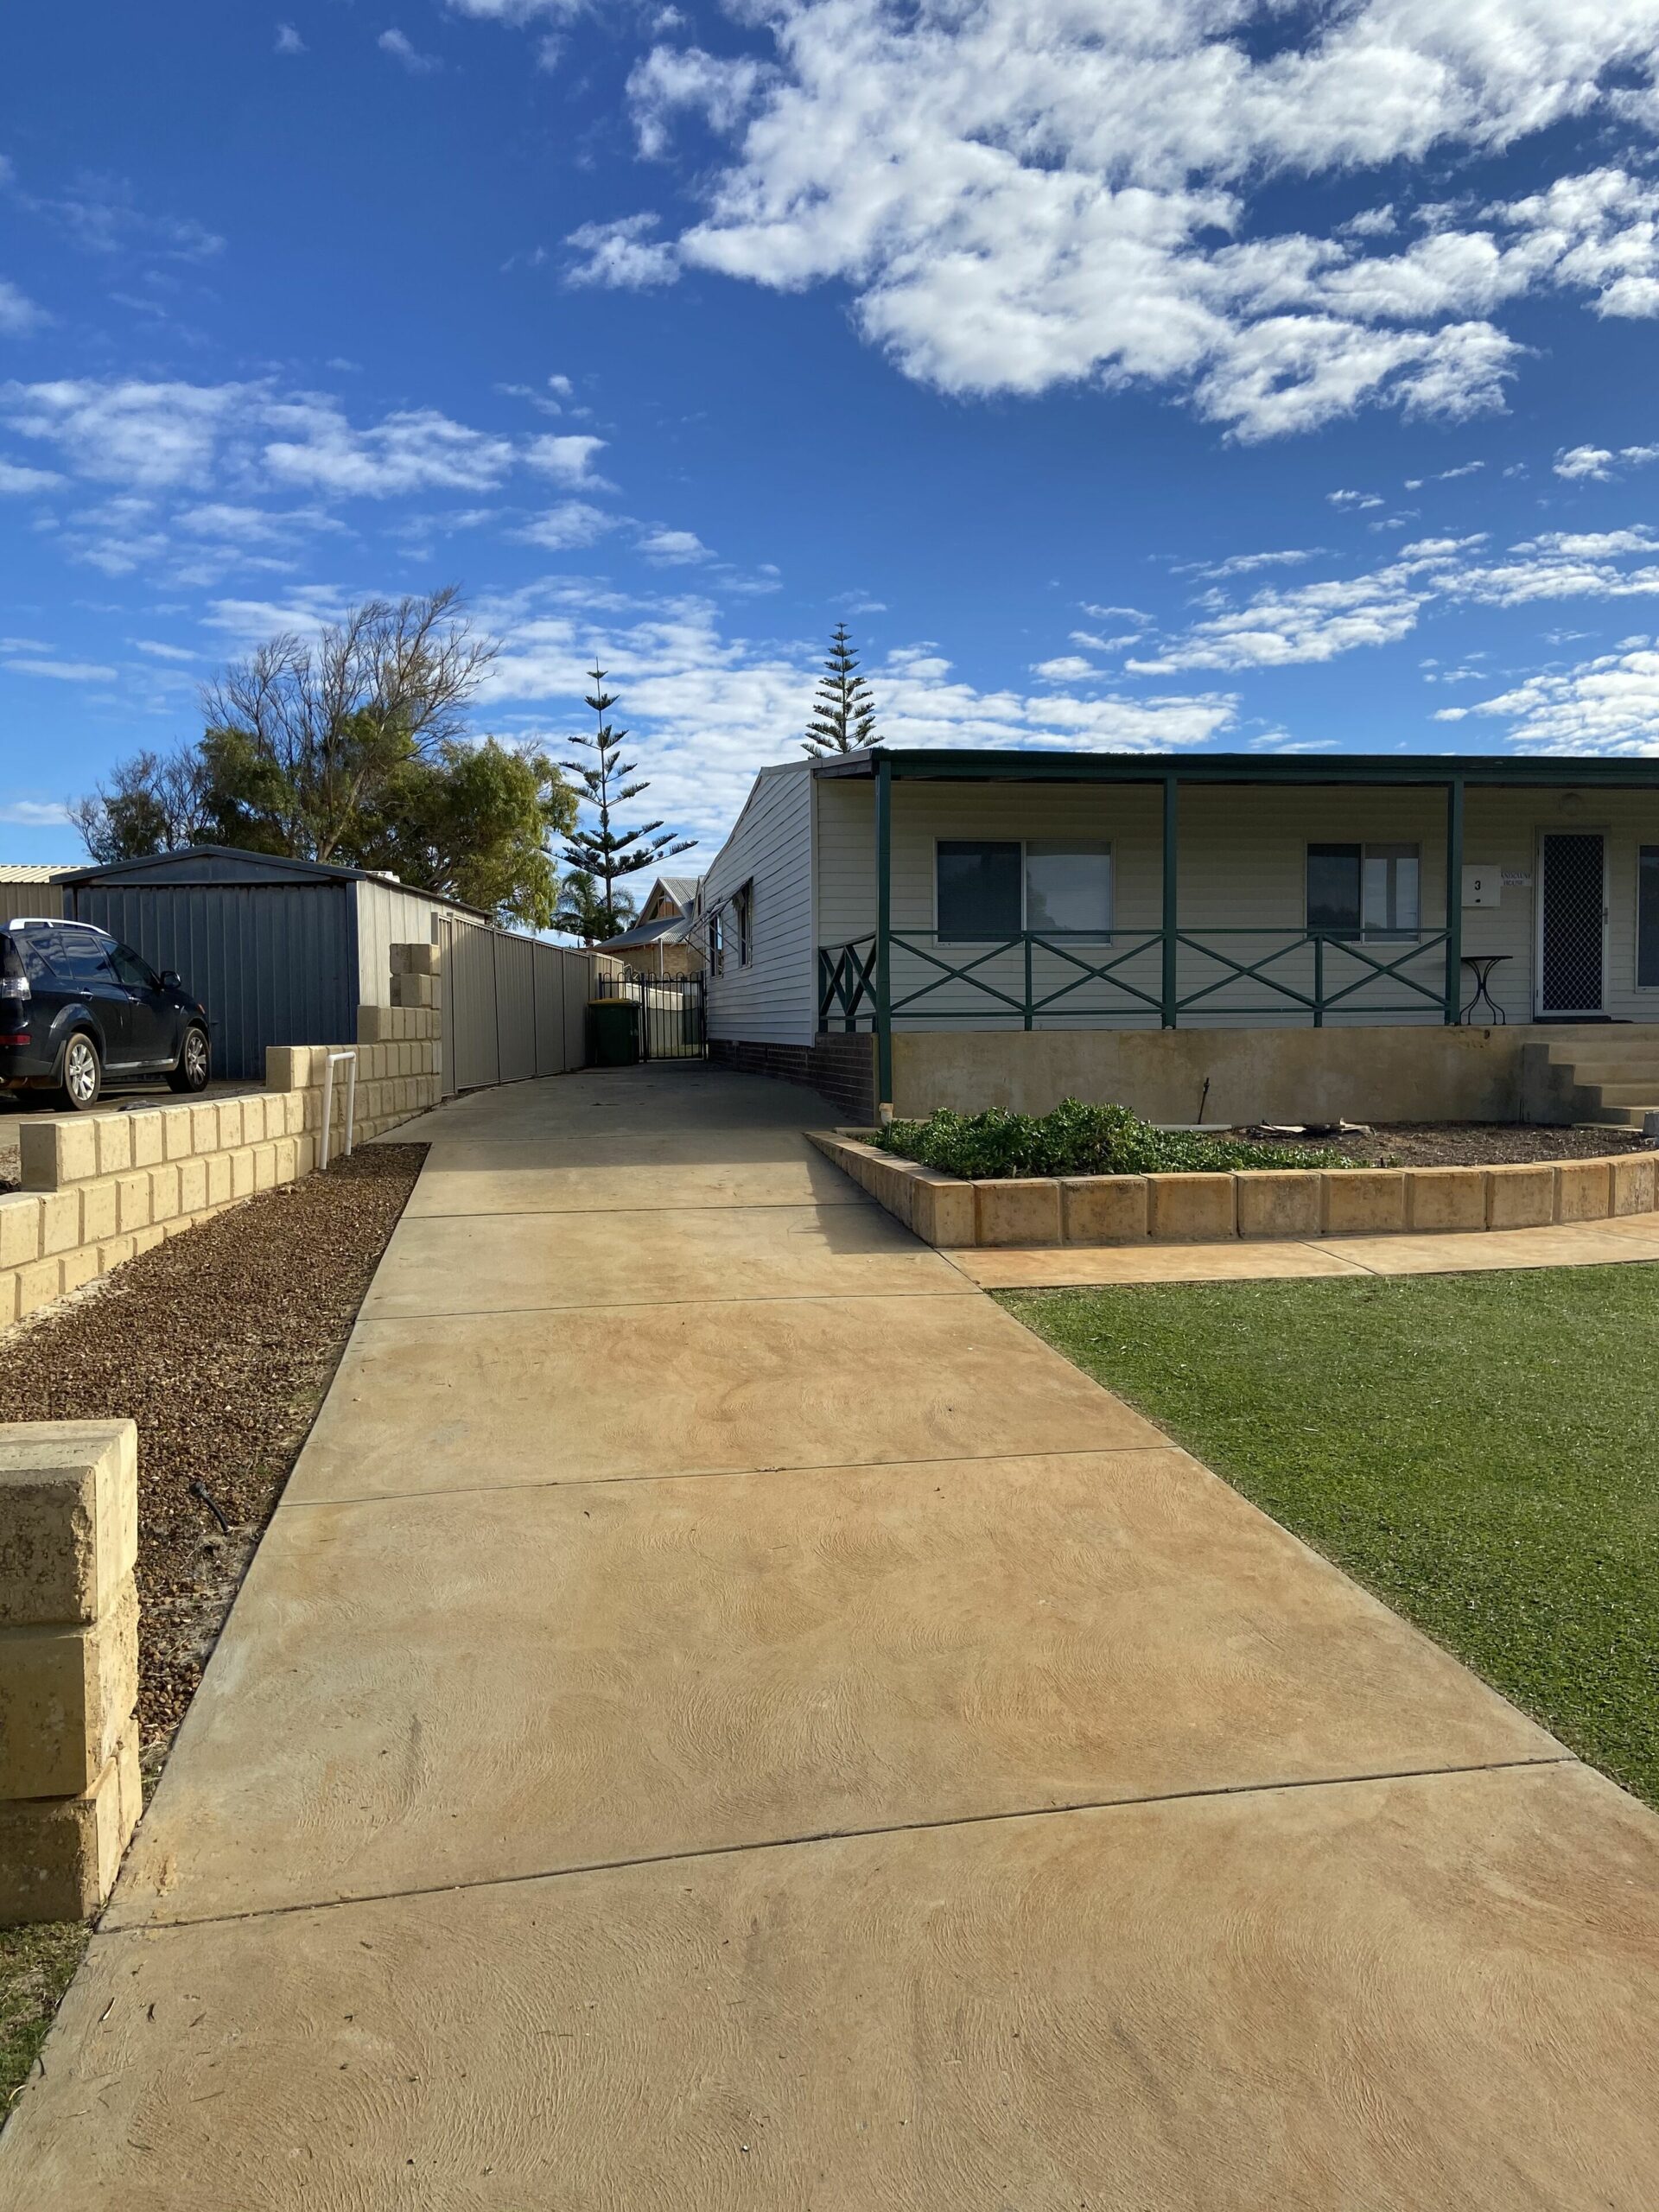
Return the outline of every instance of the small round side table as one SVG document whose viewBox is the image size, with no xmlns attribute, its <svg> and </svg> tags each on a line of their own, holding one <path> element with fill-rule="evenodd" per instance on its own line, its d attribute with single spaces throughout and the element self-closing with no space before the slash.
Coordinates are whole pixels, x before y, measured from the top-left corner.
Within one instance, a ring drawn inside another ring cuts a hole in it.
<svg viewBox="0 0 1659 2212">
<path fill-rule="evenodd" d="M 1510 959 L 1512 956 L 1502 954 L 1465 955 L 1461 955 L 1461 964 L 1473 972 L 1476 988 L 1467 1004 L 1461 1009 L 1460 1020 L 1465 1025 L 1478 1026 L 1478 1011 L 1484 1002 L 1489 1013 L 1478 1026 L 1506 1025 L 1507 1016 L 1491 996 L 1490 979 L 1496 966 Z"/>
</svg>

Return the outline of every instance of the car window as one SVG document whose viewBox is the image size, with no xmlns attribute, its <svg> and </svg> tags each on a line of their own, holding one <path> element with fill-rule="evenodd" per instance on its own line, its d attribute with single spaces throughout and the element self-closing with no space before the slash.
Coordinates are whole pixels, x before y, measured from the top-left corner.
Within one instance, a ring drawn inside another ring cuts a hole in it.
<svg viewBox="0 0 1659 2212">
<path fill-rule="evenodd" d="M 118 981 L 130 989 L 157 990 L 161 988 L 160 978 L 138 955 L 124 944 L 114 943 L 107 948 L 111 963 Z"/>
<path fill-rule="evenodd" d="M 28 932 L 47 963 L 52 976 L 62 983 L 83 987 L 112 982 L 112 974 L 106 957 L 104 941 L 88 930 L 52 927 Z"/>
<path fill-rule="evenodd" d="M 33 986 L 44 986 L 51 981 L 50 972 L 40 950 L 24 932 L 14 932 L 6 941 L 13 957 L 20 965 L 21 972 Z M 8 963 L 7 972 L 13 972 Z"/>
</svg>

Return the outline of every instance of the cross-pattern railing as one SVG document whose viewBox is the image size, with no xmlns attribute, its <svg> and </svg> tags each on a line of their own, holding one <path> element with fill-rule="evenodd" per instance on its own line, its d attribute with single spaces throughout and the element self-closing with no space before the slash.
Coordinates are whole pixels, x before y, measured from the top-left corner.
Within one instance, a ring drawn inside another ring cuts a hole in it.
<svg viewBox="0 0 1659 2212">
<path fill-rule="evenodd" d="M 937 931 L 893 931 L 889 940 L 890 1022 L 979 1026 L 988 1022 L 1120 1021 L 1127 1018 L 1179 1027 L 1183 1016 L 1302 1018 L 1318 1027 L 1334 1011 L 1371 1020 L 1446 1009 L 1446 931 L 1427 931 L 1407 939 L 1371 939 L 1326 930 L 1231 929 L 1116 931 L 1110 940 L 1036 931 L 982 944 L 942 944 Z M 879 1015 L 878 943 L 874 935 L 820 949 L 818 1028 L 851 1031 L 877 1027 Z"/>
</svg>

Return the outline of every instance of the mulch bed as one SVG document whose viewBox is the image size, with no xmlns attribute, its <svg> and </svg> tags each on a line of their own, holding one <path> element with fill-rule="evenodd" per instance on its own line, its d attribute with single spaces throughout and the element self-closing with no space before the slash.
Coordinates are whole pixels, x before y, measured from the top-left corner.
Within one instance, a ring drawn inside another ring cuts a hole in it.
<svg viewBox="0 0 1659 2212">
<path fill-rule="evenodd" d="M 156 1770 L 198 1683 L 230 1604 L 320 1404 L 375 1268 L 422 1168 L 424 1145 L 370 1145 L 325 1171 L 254 1198 L 135 1259 L 72 1303 L 9 1334 L 0 1352 L 0 1421 L 132 1417 L 139 1430 L 140 1728 L 147 1778 Z"/>
<path fill-rule="evenodd" d="M 1264 1144 L 1321 1145 L 1368 1165 L 1399 1166 L 1507 1165 L 1608 1155 L 1622 1152 L 1652 1148 L 1651 1141 L 1636 1128 L 1459 1123 L 1381 1125 L 1333 1134 L 1273 1134 L 1256 1127 L 1236 1132 Z"/>
</svg>

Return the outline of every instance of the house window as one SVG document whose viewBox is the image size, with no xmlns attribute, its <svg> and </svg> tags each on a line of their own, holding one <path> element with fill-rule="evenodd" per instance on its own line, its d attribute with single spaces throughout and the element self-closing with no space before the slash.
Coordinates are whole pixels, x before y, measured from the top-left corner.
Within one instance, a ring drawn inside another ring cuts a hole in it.
<svg viewBox="0 0 1659 2212">
<path fill-rule="evenodd" d="M 738 966 L 744 968 L 751 964 L 753 955 L 753 885 L 752 879 L 743 884 L 733 895 L 729 903 L 730 935 Z"/>
<path fill-rule="evenodd" d="M 709 914 L 707 933 L 709 972 L 713 976 L 723 976 L 725 969 L 725 942 L 724 910 L 717 907 Z"/>
<path fill-rule="evenodd" d="M 1030 842 L 1026 846 L 1026 927 L 1036 933 L 1079 935 L 1103 940 L 1109 937 L 1112 923 L 1112 856 L 1110 845 Z"/>
<path fill-rule="evenodd" d="M 941 841 L 937 845 L 937 928 L 940 939 L 950 943 L 991 942 L 1019 937 L 1022 927 L 1022 851 L 1019 842 Z"/>
<path fill-rule="evenodd" d="M 1420 924 L 1420 850 L 1415 844 L 1309 843 L 1306 853 L 1306 906 L 1307 929 L 1370 938 L 1416 935 Z"/>
<path fill-rule="evenodd" d="M 1646 988 L 1659 988 L 1659 846 L 1644 845 L 1638 849 L 1637 891 L 1637 986 Z"/>
</svg>

